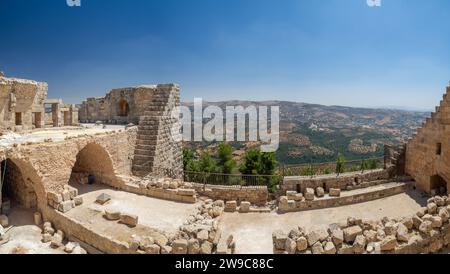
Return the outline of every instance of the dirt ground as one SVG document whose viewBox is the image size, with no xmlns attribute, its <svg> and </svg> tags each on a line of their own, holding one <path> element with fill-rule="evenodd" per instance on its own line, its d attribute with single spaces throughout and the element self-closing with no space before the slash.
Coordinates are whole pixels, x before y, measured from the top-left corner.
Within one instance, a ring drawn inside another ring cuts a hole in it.
<svg viewBox="0 0 450 274">
<path fill-rule="evenodd" d="M 225 234 L 231 233 L 236 240 L 238 254 L 252 254 L 256 253 L 269 254 L 273 254 L 272 239 L 272 233 L 276 230 L 280 229 L 287 232 L 300 225 L 308 230 L 319 228 L 326 228 L 333 223 L 345 222 L 349 216 L 365 219 L 363 220 L 378 220 L 386 216 L 392 218 L 402 217 L 414 214 L 419 209 L 426 203 L 425 198 L 421 198 L 417 192 L 412 192 L 405 193 L 390 197 L 364 203 L 340 207 L 282 214 L 273 213 L 267 214 L 251 214 L 225 213 L 221 220 L 221 226 Z"/>
<path fill-rule="evenodd" d="M 119 238 L 127 237 L 133 234 L 139 235 L 139 229 L 131 229 L 119 223 L 105 220 L 102 216 L 102 212 L 106 209 L 111 209 L 126 213 L 137 215 L 139 218 L 140 229 L 142 233 L 146 233 L 144 227 L 158 230 L 170 235 L 175 233 L 178 229 L 195 209 L 198 204 L 190 204 L 180 203 L 157 199 L 112 189 L 103 185 L 89 185 L 71 184 L 78 189 L 84 200 L 83 205 L 76 208 L 67 213 L 68 216 L 84 222 L 94 228 L 118 239 Z M 106 193 L 112 197 L 111 201 L 102 206 L 94 202 L 101 193 Z M 125 235 L 120 236 L 118 230 Z"/>
<path fill-rule="evenodd" d="M 23 209 L 15 206 L 11 211 L 9 218 L 10 224 L 12 227 L 6 234 L 9 238 L 10 241 L 0 246 L 0 254 L 65 254 L 64 251 L 51 248 L 49 243 L 45 244 L 41 242 L 41 229 L 37 226 L 33 224 L 33 210 Z"/>
</svg>

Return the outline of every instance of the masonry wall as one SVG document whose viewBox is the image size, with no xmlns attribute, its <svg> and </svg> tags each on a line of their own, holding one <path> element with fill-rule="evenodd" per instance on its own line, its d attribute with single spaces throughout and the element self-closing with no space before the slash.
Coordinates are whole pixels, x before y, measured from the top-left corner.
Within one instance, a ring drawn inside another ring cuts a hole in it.
<svg viewBox="0 0 450 274">
<path fill-rule="evenodd" d="M 44 101 L 47 95 L 48 85 L 45 83 L 28 80 L 12 78 L 0 77 L 0 130 L 29 130 L 44 125 Z M 37 121 L 33 121 L 34 116 L 33 113 L 41 113 L 40 119 Z M 17 121 L 21 121 L 18 124 Z"/>
<path fill-rule="evenodd" d="M 137 86 L 139 87 L 134 87 L 115 89 L 111 90 L 105 97 L 99 98 L 89 98 L 81 104 L 79 111 L 79 120 L 84 123 L 88 122 L 93 123 L 100 121 L 111 124 L 125 124 L 129 123 L 138 124 L 140 116 L 144 113 L 146 105 L 152 100 L 153 94 L 156 90 L 156 86 Z"/>
<path fill-rule="evenodd" d="M 268 190 L 266 186 L 243 187 L 239 186 L 224 186 L 208 185 L 193 183 L 195 190 L 201 195 L 217 200 L 232 201 L 237 201 L 239 205 L 239 203 L 245 201 L 252 203 L 252 204 L 264 206 L 267 203 L 269 194 Z"/>
<path fill-rule="evenodd" d="M 408 143 L 406 149 L 406 172 L 414 178 L 417 183 L 417 187 L 421 190 L 430 193 L 439 191 L 435 183 L 433 186 L 433 179 L 442 178 L 442 181 L 446 186 L 447 191 L 450 190 L 450 140 L 450 113 L 450 87 L 447 87 L 447 91 L 435 112 L 432 113 L 430 118 L 427 118 L 417 132 Z"/>
</svg>

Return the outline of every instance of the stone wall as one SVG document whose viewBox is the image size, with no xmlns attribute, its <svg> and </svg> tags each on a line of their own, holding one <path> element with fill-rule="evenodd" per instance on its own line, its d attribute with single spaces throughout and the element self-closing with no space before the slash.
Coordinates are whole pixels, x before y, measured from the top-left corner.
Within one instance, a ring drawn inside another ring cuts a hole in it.
<svg viewBox="0 0 450 274">
<path fill-rule="evenodd" d="M 141 86 L 115 89 L 111 90 L 105 97 L 99 98 L 89 98 L 81 104 L 79 111 L 79 121 L 86 123 L 88 122 L 93 123 L 100 121 L 111 124 L 123 124 L 132 123 L 138 125 L 140 117 L 145 112 L 147 103 L 152 100 L 154 92 L 157 90 L 157 86 Z"/>
<path fill-rule="evenodd" d="M 273 233 L 274 252 L 284 254 L 377 254 L 381 253 L 408 254 L 435 253 L 450 245 L 450 200 L 447 196 L 441 197 L 437 196 L 428 200 L 427 207 L 422 209 L 413 216 L 399 219 L 384 218 L 378 221 L 364 221 L 360 219 L 350 218 L 343 224 L 333 224 L 329 226 L 328 230 L 324 229 L 308 231 L 300 227 L 292 229 L 288 235 L 282 231 L 277 231 Z"/>
<path fill-rule="evenodd" d="M 37 197 L 38 205 L 40 209 L 47 206 L 46 193 L 51 191 L 59 193 L 63 191 L 65 186 L 68 185 L 76 163 L 80 153 L 85 148 L 89 149 L 93 148 L 94 153 L 92 154 L 94 167 L 98 167 L 104 165 L 109 162 L 112 167 L 105 169 L 99 168 L 105 172 L 98 178 L 102 178 L 103 183 L 119 188 L 125 184 L 119 175 L 131 175 L 131 164 L 134 154 L 134 149 L 137 131 L 137 128 L 131 128 L 125 131 L 103 133 L 96 135 L 67 138 L 65 141 L 55 142 L 30 143 L 13 147 L 0 147 L 0 160 L 10 159 L 19 168 L 24 179 L 30 182 Z M 104 151 L 96 157 L 98 150 Z M 102 154 L 105 158 L 99 158 Z M 95 159 L 100 160 L 95 163 Z"/>
<path fill-rule="evenodd" d="M 303 193 L 297 196 L 297 192 L 288 192 L 289 196 L 282 196 L 279 198 L 278 209 L 280 213 L 282 213 L 327 208 L 360 203 L 379 199 L 403 193 L 412 187 L 412 183 L 393 183 L 393 185 L 385 188 L 349 195 L 344 192 L 340 197 L 334 197 L 328 196 L 312 200 L 305 200 Z"/>
<path fill-rule="evenodd" d="M 226 186 L 208 185 L 193 183 L 195 190 L 201 195 L 214 199 L 228 201 L 237 201 L 238 204 L 245 201 L 257 205 L 262 206 L 267 203 L 269 194 L 268 190 L 266 186 L 251 186 L 247 187 L 237 186 Z"/>
<path fill-rule="evenodd" d="M 47 83 L 39 82 L 28 80 L 12 78 L 0 77 L 0 130 L 11 130 L 15 131 L 26 130 L 30 130 L 36 127 L 43 127 L 44 123 L 44 100 L 46 99 L 48 87 Z"/>
<path fill-rule="evenodd" d="M 318 187 L 322 187 L 327 191 L 332 188 L 344 190 L 349 186 L 355 186 L 363 182 L 368 182 L 372 181 L 385 180 L 391 178 L 388 170 L 381 170 L 367 171 L 363 173 L 359 172 L 348 173 L 340 174 L 338 177 L 336 174 L 311 177 L 312 176 L 299 176 L 285 177 L 283 182 L 280 186 L 280 192 L 293 191 L 304 192 L 307 188 L 311 188 L 315 189 Z"/>
<path fill-rule="evenodd" d="M 418 189 L 433 194 L 442 191 L 446 192 L 450 190 L 450 152 L 450 140 L 448 137 L 450 133 L 450 87 L 447 87 L 447 91 L 439 105 L 433 113 L 426 120 L 409 141 L 406 148 L 406 172 L 416 180 Z"/>
</svg>

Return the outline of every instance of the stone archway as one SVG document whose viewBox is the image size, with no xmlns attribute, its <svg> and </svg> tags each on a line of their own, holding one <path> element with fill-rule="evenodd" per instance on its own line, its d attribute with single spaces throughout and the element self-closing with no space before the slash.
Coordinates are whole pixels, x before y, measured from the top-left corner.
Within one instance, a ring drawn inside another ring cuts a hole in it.
<svg viewBox="0 0 450 274">
<path fill-rule="evenodd" d="M 7 159 L 0 162 L 0 188 L 0 207 L 3 212 L 8 212 L 11 207 L 16 205 L 28 209 L 34 209 L 38 207 L 38 196 L 35 189 L 35 183 L 32 178 L 33 177 L 32 170 L 26 169 L 23 163 L 17 160 Z"/>
<path fill-rule="evenodd" d="M 116 176 L 112 160 L 108 152 L 100 145 L 96 143 L 90 143 L 80 150 L 76 157 L 76 161 L 72 169 L 72 173 L 70 179 L 69 184 L 79 189 L 81 185 L 89 185 L 96 184 L 94 185 L 102 184 L 112 186 L 116 185 Z"/>
<path fill-rule="evenodd" d="M 130 108 L 128 102 L 123 98 L 122 97 L 119 101 L 118 112 L 118 116 L 123 117 L 127 117 L 129 116 L 129 112 Z"/>
</svg>

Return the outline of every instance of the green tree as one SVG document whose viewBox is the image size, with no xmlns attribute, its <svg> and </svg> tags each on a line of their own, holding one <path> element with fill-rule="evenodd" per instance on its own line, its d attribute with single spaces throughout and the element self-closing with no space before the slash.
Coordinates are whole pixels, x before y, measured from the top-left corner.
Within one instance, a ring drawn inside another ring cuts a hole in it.
<svg viewBox="0 0 450 274">
<path fill-rule="evenodd" d="M 337 158 L 336 169 L 336 173 L 339 174 L 344 173 L 345 171 L 345 163 L 346 161 L 344 156 L 340 155 Z"/>
<path fill-rule="evenodd" d="M 218 162 L 218 166 L 221 172 L 225 174 L 231 174 L 235 173 L 236 163 L 233 159 L 232 150 L 233 150 L 231 146 L 231 145 L 224 143 L 220 144 L 219 144 L 217 152 Z"/>
<path fill-rule="evenodd" d="M 188 170 L 188 166 L 194 161 L 194 152 L 191 150 L 187 148 L 183 148 L 183 162 L 184 170 Z"/>
<path fill-rule="evenodd" d="M 199 161 L 199 165 L 200 169 L 201 172 L 210 173 L 214 173 L 218 172 L 218 169 L 216 161 L 213 159 L 209 153 L 205 152 L 206 153 L 203 153 Z"/>
<path fill-rule="evenodd" d="M 260 162 L 259 167 L 258 174 L 263 175 L 274 175 L 278 164 L 275 153 L 273 152 L 264 152 L 260 153 Z"/>
<path fill-rule="evenodd" d="M 241 173 L 245 175 L 257 175 L 260 170 L 260 158 L 261 154 L 259 150 L 253 149 L 246 151 L 246 153 L 244 159 L 244 161 L 240 168 Z"/>
</svg>

